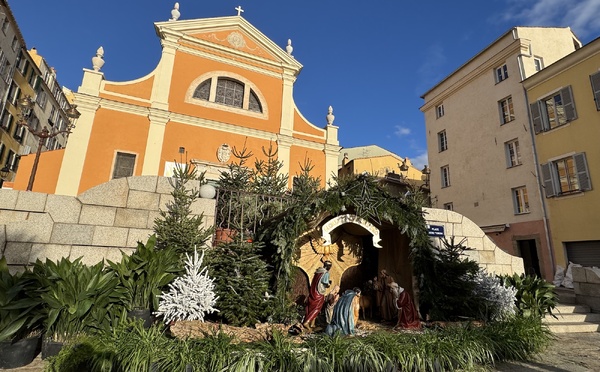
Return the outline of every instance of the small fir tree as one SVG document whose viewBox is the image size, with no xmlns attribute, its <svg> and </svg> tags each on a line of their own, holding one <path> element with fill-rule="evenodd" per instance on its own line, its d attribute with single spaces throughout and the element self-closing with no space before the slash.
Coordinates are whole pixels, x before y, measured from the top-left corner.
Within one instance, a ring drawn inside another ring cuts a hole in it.
<svg viewBox="0 0 600 372">
<path fill-rule="evenodd" d="M 413 259 L 416 267 L 421 274 L 419 289 L 420 300 L 422 307 L 422 315 L 428 314 L 432 320 L 454 320 L 465 317 L 479 317 L 479 300 L 473 294 L 477 286 L 475 278 L 480 269 L 477 262 L 464 257 L 466 251 L 470 249 L 460 242 L 455 244 L 453 236 L 449 239 L 441 238 L 442 245 L 437 251 L 434 247 L 429 248 L 430 252 L 413 252 Z"/>
<path fill-rule="evenodd" d="M 207 260 L 208 274 L 215 279 L 217 299 L 216 306 L 219 310 L 218 316 L 228 324 L 236 326 L 250 326 L 265 320 L 271 314 L 270 307 L 271 300 L 268 294 L 268 285 L 271 274 L 266 264 L 257 253 L 262 247 L 262 243 L 247 243 L 239 241 L 220 245 L 207 251 L 206 256 Z"/>
<path fill-rule="evenodd" d="M 160 217 L 154 221 L 154 228 L 157 238 L 157 249 L 172 249 L 179 253 L 184 253 L 191 252 L 197 246 L 202 246 L 207 239 L 212 235 L 212 229 L 204 229 L 203 224 L 204 214 L 192 215 L 191 208 L 192 204 L 199 198 L 199 188 L 190 187 L 191 181 L 199 181 L 199 185 L 205 185 L 204 172 L 199 174 L 195 166 L 191 163 L 187 163 L 181 164 L 177 163 L 175 167 L 173 177 L 168 180 L 173 187 L 171 194 L 174 199 L 166 204 L 166 210 L 160 210 Z"/>
<path fill-rule="evenodd" d="M 202 266 L 204 253 L 199 257 L 196 249 L 193 256 L 186 254 L 186 274 L 177 278 L 169 286 L 168 292 L 161 295 L 158 310 L 153 314 L 164 317 L 163 318 L 166 325 L 175 320 L 197 320 L 204 321 L 205 314 L 209 314 L 215 312 L 219 312 L 214 307 L 218 298 L 215 293 L 215 287 L 214 280 L 208 276 L 207 268 Z"/>
<path fill-rule="evenodd" d="M 284 163 L 277 158 L 278 150 L 273 148 L 273 144 L 271 141 L 268 149 L 262 148 L 262 151 L 266 158 L 267 159 L 256 159 L 254 164 L 255 168 L 254 173 L 250 187 L 252 192 L 265 195 L 274 196 L 281 196 L 286 193 L 288 184 L 288 175 L 280 173 Z"/>
</svg>

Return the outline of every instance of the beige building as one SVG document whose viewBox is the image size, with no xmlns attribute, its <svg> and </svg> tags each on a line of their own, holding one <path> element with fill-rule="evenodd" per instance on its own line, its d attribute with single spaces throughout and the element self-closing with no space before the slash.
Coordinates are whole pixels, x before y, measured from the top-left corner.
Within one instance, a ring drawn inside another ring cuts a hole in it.
<svg viewBox="0 0 600 372">
<path fill-rule="evenodd" d="M 504 251 L 523 257 L 526 272 L 539 274 L 548 279 L 554 275 L 547 218 L 539 191 L 527 106 L 522 81 L 579 48 L 581 44 L 569 28 L 515 27 L 507 32 L 423 95 L 425 102 L 421 109 L 425 116 L 428 155 L 431 171 L 431 192 L 439 207 L 457 211 L 477 223 Z"/>
<path fill-rule="evenodd" d="M 600 135 L 600 37 L 529 78 L 523 82 L 529 103 L 543 197 L 547 206 L 554 257 L 556 264 L 566 267 L 569 261 L 586 266 L 600 266 L 600 217 L 596 209 L 600 204 L 600 192 L 597 188 L 600 177 L 600 148 L 597 143 Z"/>
<path fill-rule="evenodd" d="M 340 152 L 339 159 L 339 175 L 356 174 L 367 172 L 375 176 L 384 177 L 389 174 L 394 174 L 401 175 L 403 179 L 413 182 L 421 185 L 423 177 L 422 171 L 413 166 L 409 158 L 403 158 L 391 152 L 376 145 L 369 145 L 363 146 L 347 148 L 343 148 Z"/>
</svg>

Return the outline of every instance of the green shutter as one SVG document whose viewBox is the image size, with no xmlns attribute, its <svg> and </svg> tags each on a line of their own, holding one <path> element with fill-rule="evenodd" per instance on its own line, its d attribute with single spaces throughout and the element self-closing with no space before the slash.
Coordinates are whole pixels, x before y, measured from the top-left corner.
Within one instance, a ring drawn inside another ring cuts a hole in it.
<svg viewBox="0 0 600 372">
<path fill-rule="evenodd" d="M 547 163 L 545 164 L 541 164 L 541 170 L 543 186 L 545 190 L 546 196 L 547 197 L 551 197 L 556 195 L 556 191 L 554 187 L 553 177 L 552 174 L 551 163 Z"/>
<path fill-rule="evenodd" d="M 568 121 L 572 121 L 576 119 L 577 115 L 573 98 L 572 91 L 570 86 L 567 87 L 560 90 L 560 92 L 564 108 L 567 120 Z"/>
<path fill-rule="evenodd" d="M 579 187 L 581 191 L 591 190 L 591 185 L 588 168 L 585 153 L 578 153 L 573 156 L 577 175 L 579 183 Z"/>
<path fill-rule="evenodd" d="M 592 86 L 593 94 L 597 110 L 600 111 L 600 72 L 598 72 L 590 76 L 590 78 Z"/>
</svg>

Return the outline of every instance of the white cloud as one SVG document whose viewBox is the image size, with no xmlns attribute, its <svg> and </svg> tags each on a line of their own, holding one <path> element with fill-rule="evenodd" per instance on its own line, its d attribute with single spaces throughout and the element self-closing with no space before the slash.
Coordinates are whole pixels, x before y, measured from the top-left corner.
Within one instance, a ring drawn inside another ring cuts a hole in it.
<svg viewBox="0 0 600 372">
<path fill-rule="evenodd" d="M 401 127 L 403 126 L 396 125 L 395 127 L 394 134 L 398 137 L 402 137 L 410 134 L 411 133 L 411 129 L 406 127 Z"/>
<path fill-rule="evenodd" d="M 427 163 L 428 165 L 428 156 L 426 151 L 421 153 L 415 157 L 410 159 L 412 163 L 413 166 L 419 169 L 422 169 Z"/>
<path fill-rule="evenodd" d="M 559 0 L 506 0 L 508 7 L 502 17 L 505 21 L 512 22 L 516 22 L 524 26 L 570 26 L 578 37 L 596 36 L 600 31 L 600 0 L 573 0 L 569 1 Z"/>
</svg>

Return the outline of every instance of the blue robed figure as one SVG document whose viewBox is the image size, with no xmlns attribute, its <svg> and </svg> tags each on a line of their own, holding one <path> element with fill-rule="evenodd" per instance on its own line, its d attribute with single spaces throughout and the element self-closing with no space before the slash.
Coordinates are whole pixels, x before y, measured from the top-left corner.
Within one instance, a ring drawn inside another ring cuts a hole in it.
<svg viewBox="0 0 600 372">
<path fill-rule="evenodd" d="M 328 335 L 332 336 L 338 332 L 341 332 L 346 335 L 354 335 L 355 331 L 355 327 L 358 320 L 359 308 L 359 301 L 361 290 L 355 287 L 354 289 L 345 291 L 334 307 L 332 321 L 327 327 L 325 331 Z"/>
</svg>

